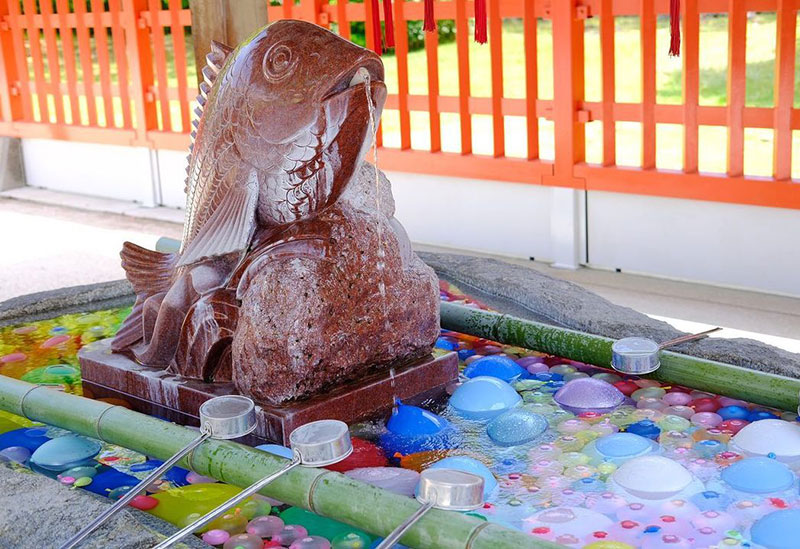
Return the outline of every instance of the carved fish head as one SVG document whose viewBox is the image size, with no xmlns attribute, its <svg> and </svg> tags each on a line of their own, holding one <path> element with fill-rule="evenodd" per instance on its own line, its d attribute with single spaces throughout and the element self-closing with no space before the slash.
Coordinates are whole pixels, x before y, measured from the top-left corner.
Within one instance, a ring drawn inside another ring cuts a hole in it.
<svg viewBox="0 0 800 549">
<path fill-rule="evenodd" d="M 244 160 L 258 169 L 260 178 L 257 213 L 260 224 L 268 226 L 284 224 L 308 217 L 336 200 L 360 164 L 371 141 L 368 93 L 374 106 L 374 122 L 377 126 L 386 96 L 383 63 L 377 55 L 311 23 L 293 20 L 281 20 L 265 27 L 239 46 L 222 72 L 217 84 L 244 87 L 236 96 L 244 98 L 244 107 L 231 113 L 230 131 L 234 132 L 233 142 Z"/>
</svg>

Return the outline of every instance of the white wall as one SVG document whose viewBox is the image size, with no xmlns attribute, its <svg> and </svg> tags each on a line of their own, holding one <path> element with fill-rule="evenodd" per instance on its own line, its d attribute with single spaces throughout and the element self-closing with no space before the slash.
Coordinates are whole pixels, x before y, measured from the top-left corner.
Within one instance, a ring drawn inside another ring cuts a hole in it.
<svg viewBox="0 0 800 549">
<path fill-rule="evenodd" d="M 152 182 L 150 150 L 146 148 L 84 143 L 42 139 L 23 139 L 22 143 L 26 180 L 28 185 L 47 189 L 137 202 L 147 205 L 155 205 L 156 201 Z"/>
<path fill-rule="evenodd" d="M 397 216 L 415 242 L 555 262 L 558 266 L 573 267 L 586 262 L 591 266 L 800 296 L 800 211 L 614 193 L 578 191 L 534 185 L 390 172 L 397 209 Z M 183 208 L 186 152 L 34 139 L 24 139 L 23 152 L 28 184 L 53 190 Z"/>
<path fill-rule="evenodd" d="M 604 192 L 590 192 L 588 197 L 589 265 L 729 286 L 748 288 L 800 296 L 800 211 L 794 210 Z"/>
</svg>

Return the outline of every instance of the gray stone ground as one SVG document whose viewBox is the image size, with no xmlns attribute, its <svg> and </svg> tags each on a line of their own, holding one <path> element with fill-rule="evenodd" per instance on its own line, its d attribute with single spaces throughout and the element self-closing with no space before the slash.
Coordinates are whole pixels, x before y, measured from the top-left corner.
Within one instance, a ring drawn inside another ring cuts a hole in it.
<svg viewBox="0 0 800 549">
<path fill-rule="evenodd" d="M 74 490 L 62 485 L 57 481 L 25 469 L 13 468 L 4 462 L 0 464 L 0 547 L 11 549 L 38 549 L 58 547 L 111 505 L 110 501 L 83 490 Z M 175 531 L 175 527 L 148 514 L 128 508 L 118 514 L 80 545 L 81 549 L 141 549 L 151 547 Z M 176 547 L 202 548 L 209 547 L 198 538 L 192 536 Z"/>
<path fill-rule="evenodd" d="M 665 322 L 653 319 L 632 309 L 619 306 L 573 283 L 553 278 L 535 270 L 494 259 L 466 255 L 422 252 L 419 257 L 435 270 L 440 278 L 451 282 L 497 310 L 519 317 L 613 338 L 633 336 L 645 336 L 661 342 L 684 334 Z M 727 339 L 709 338 L 680 345 L 670 348 L 677 352 L 795 378 L 800 377 L 800 356 L 754 340 L 741 338 Z"/>
</svg>

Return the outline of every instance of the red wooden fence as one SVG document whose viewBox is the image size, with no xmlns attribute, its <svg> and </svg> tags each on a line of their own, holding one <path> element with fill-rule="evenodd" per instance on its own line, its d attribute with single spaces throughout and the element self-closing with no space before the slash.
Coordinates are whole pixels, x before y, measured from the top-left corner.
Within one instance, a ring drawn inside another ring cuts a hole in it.
<svg viewBox="0 0 800 549">
<path fill-rule="evenodd" d="M 668 14 L 668 0 L 488 0 L 489 44 L 491 91 L 489 98 L 471 94 L 470 23 L 475 8 L 470 0 L 436 1 L 436 18 L 456 20 L 457 95 L 441 94 L 438 39 L 435 33 L 425 35 L 427 94 L 411 93 L 406 23 L 424 18 L 422 1 L 395 0 L 393 8 L 397 43 L 392 63 L 397 63 L 397 87 L 391 90 L 385 109 L 399 111 L 398 135 L 392 137 L 399 147 L 381 147 L 380 156 L 383 169 L 576 188 L 800 209 L 800 185 L 791 180 L 793 131 L 800 129 L 800 111 L 794 107 L 797 0 L 682 0 L 682 104 L 663 104 L 656 101 L 656 58 L 667 54 L 656 50 L 656 17 Z M 174 0 L 163 10 L 160 0 L 109 0 L 107 9 L 101 0 L 75 0 L 72 12 L 66 0 L 0 0 L 0 134 L 177 149 L 187 147 L 196 82 L 190 78 L 186 30 L 191 26 L 191 13 Z M 777 11 L 774 107 L 752 107 L 745 104 L 747 13 L 753 11 Z M 727 106 L 699 105 L 700 16 L 705 12 L 728 15 Z M 640 17 L 641 102 L 617 102 L 615 94 L 615 16 Z M 269 19 L 299 18 L 337 29 L 349 38 L 351 22 L 372 21 L 372 2 L 304 0 L 269 7 Z M 503 21 L 520 18 L 524 35 L 523 98 L 504 91 Z M 745 128 L 765 128 L 774 132 L 772 178 L 744 176 Z M 602 100 L 585 101 L 584 29 L 587 18 L 599 19 Z M 727 127 L 726 155 L 727 174 L 708 174 L 698 172 L 700 126 Z M 683 170 L 656 170 L 657 124 L 682 124 Z M 538 20 L 551 21 L 554 57 L 553 99 L 541 99 L 537 93 L 541 70 L 537 58 Z M 637 122 L 642 128 L 640 168 L 618 167 L 616 163 L 617 122 Z M 491 155 L 473 153 L 474 116 L 487 114 L 491 119 Z M 602 126 L 602 163 L 586 163 L 586 124 L 595 120 Z M 412 112 L 427 113 L 430 148 L 422 150 L 412 147 Z M 443 152 L 443 115 L 457 116 L 460 152 Z M 540 127 L 542 119 L 552 120 L 554 131 L 554 160 L 540 158 Z M 525 138 L 525 158 L 506 156 L 508 143 Z M 506 130 L 507 117 L 524 117 L 524 130 L 516 133 Z M 376 39 L 370 24 L 365 25 L 367 45 L 373 47 Z"/>
</svg>

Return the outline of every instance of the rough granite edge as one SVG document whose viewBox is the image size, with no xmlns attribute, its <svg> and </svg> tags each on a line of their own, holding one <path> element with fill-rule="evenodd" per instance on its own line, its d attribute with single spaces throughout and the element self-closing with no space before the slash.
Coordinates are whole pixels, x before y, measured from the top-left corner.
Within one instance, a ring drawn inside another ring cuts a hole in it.
<svg viewBox="0 0 800 549">
<path fill-rule="evenodd" d="M 626 307 L 619 306 L 573 283 L 553 278 L 536 270 L 491 258 L 445 253 L 417 252 L 420 258 L 435 271 L 440 278 L 452 282 L 493 308 L 518 317 L 614 338 L 638 335 L 664 341 L 683 334 L 665 322 L 659 321 Z M 0 326 L 24 323 L 77 312 L 87 312 L 130 305 L 134 300 L 133 290 L 126 279 L 102 283 L 72 287 L 20 296 L 0 303 Z M 795 378 L 800 377 L 800 354 L 791 353 L 767 344 L 744 338 L 725 339 L 712 338 L 677 346 L 673 350 L 690 355 Z"/>
<path fill-rule="evenodd" d="M 18 549 L 37 549 L 48 546 L 57 547 L 111 505 L 110 500 L 84 490 L 73 490 L 50 478 L 0 461 L 0 508 L 5 509 L 0 515 L 0 546 Z M 177 531 L 177 527 L 150 514 L 127 507 L 80 545 L 86 549 L 114 546 L 123 549 L 135 549 L 150 546 Z M 198 548 L 209 547 L 197 537 L 189 536 L 175 547 Z"/>
<path fill-rule="evenodd" d="M 556 279 L 533 269 L 504 262 L 496 259 L 456 254 L 419 252 L 421 259 L 435 270 L 439 277 L 455 284 L 493 308 L 515 316 L 616 339 L 631 336 L 646 336 L 658 341 L 665 341 L 684 334 L 665 322 L 653 319 L 630 308 L 619 306 L 571 282 Z M 795 354 L 755 340 L 743 338 L 710 338 L 675 346 L 672 350 L 693 356 L 795 378 L 800 377 L 800 354 Z"/>
</svg>

